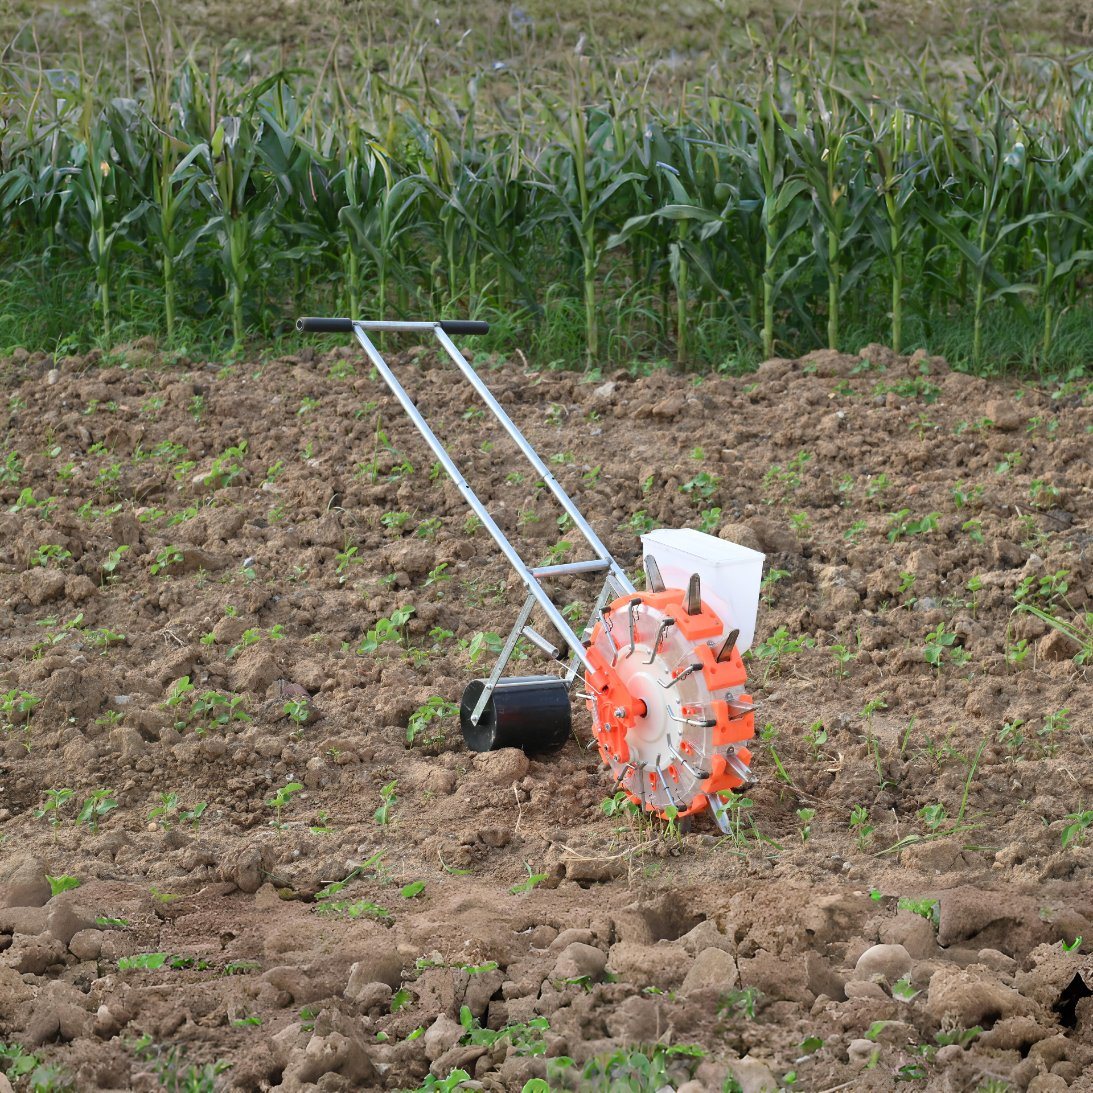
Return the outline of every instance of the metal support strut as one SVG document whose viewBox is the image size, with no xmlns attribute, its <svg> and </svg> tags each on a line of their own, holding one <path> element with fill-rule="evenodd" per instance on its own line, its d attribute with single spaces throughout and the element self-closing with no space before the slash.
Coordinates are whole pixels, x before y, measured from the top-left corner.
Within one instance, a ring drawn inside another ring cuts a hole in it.
<svg viewBox="0 0 1093 1093">
<path fill-rule="evenodd" d="M 542 586 L 541 579 L 565 575 L 604 572 L 605 582 L 592 617 L 611 598 L 635 592 L 633 584 L 549 469 L 453 342 L 449 334 L 483 334 L 489 331 L 486 323 L 442 320 L 427 322 L 369 321 L 338 318 L 301 318 L 296 327 L 303 332 L 352 333 L 379 374 L 457 488 L 466 503 L 496 543 L 529 592 L 497 662 L 473 708 L 470 720 L 477 725 L 521 636 L 530 629 L 528 624 L 533 607 L 539 606 L 570 651 L 570 663 L 563 680 L 570 686 L 581 666 L 592 668 L 582 641 Z M 370 338 L 371 332 L 430 332 L 532 466 L 597 557 L 565 564 L 531 567 L 526 564 L 479 498 Z M 541 648 L 550 644 L 537 634 L 528 639 Z"/>
</svg>

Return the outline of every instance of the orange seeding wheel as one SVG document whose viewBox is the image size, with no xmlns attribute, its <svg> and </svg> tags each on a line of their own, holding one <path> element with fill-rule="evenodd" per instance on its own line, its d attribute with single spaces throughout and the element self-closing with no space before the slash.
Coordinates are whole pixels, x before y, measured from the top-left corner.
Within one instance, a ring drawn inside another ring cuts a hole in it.
<svg viewBox="0 0 1093 1093">
<path fill-rule="evenodd" d="M 719 794 L 736 790 L 749 781 L 750 752 L 744 744 L 755 736 L 751 697 L 745 693 L 746 673 L 732 633 L 725 641 L 722 620 L 703 602 L 699 611 L 683 590 L 670 589 L 623 596 L 608 604 L 594 625 L 587 651 L 591 669 L 586 672 L 587 702 L 600 755 L 614 776 L 616 785 L 644 810 L 666 817 L 692 815 L 708 805 L 722 828 L 726 828 L 725 804 Z"/>
</svg>

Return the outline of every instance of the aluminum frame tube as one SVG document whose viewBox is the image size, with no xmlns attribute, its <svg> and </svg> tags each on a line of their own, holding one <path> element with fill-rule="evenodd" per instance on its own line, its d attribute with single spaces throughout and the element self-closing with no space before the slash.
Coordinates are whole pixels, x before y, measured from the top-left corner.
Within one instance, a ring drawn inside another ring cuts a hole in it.
<svg viewBox="0 0 1093 1093">
<path fill-rule="evenodd" d="M 368 337 L 363 323 L 354 323 L 354 333 L 369 359 L 450 477 L 466 502 L 482 523 L 557 631 L 567 642 L 573 652 L 588 669 L 592 668 L 581 641 L 489 513 L 487 508 L 467 482 L 387 363 Z M 476 390 L 485 391 L 487 403 L 526 454 L 535 455 L 534 451 L 507 417 L 491 394 L 484 387 L 444 333 L 436 324 L 403 324 L 413 330 L 431 326 L 450 354 L 454 351 L 453 359 L 468 378 L 473 377 Z M 587 526 L 565 494 L 561 492 L 581 523 Z M 612 573 L 619 567 L 611 560 Z M 540 463 L 536 454 L 533 464 Z M 606 553 L 601 543 L 597 548 Z"/>
</svg>

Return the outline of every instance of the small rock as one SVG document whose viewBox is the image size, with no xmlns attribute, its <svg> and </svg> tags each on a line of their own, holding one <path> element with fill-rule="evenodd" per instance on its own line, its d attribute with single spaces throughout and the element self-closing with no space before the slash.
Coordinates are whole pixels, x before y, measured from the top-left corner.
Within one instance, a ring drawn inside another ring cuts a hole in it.
<svg viewBox="0 0 1093 1093">
<path fill-rule="evenodd" d="M 913 959 L 927 959 L 937 955 L 937 946 L 935 930 L 931 921 L 909 910 L 904 909 L 898 911 L 894 919 L 883 924 L 880 930 L 880 942 L 889 945 L 901 945 Z"/>
<path fill-rule="evenodd" d="M 562 979 L 575 979 L 587 977 L 594 980 L 599 978 L 605 969 L 607 958 L 605 952 L 591 945 L 575 942 L 567 946 L 560 954 L 553 968 L 552 977 Z"/>
<path fill-rule="evenodd" d="M 1065 1093 L 1069 1088 L 1068 1082 L 1059 1075 L 1050 1073 L 1037 1075 L 1026 1087 L 1026 1093 Z"/>
<path fill-rule="evenodd" d="M 402 977 L 402 960 L 396 952 L 390 949 L 383 949 L 377 946 L 368 959 L 355 962 L 349 969 L 349 979 L 345 990 L 347 998 L 353 998 L 366 986 L 373 983 L 385 983 L 394 990 L 400 988 Z"/>
<path fill-rule="evenodd" d="M 79 960 L 84 961 L 97 960 L 101 954 L 103 935 L 102 931 L 95 929 L 82 929 L 75 933 L 68 942 L 69 951 Z"/>
<path fill-rule="evenodd" d="M 372 982 L 362 985 L 351 997 L 347 988 L 345 996 L 355 1003 L 364 1011 L 382 1010 L 386 1012 L 390 1004 L 393 992 L 391 986 L 386 983 Z"/>
<path fill-rule="evenodd" d="M 1003 1018 L 1030 1013 L 1035 1009 L 1035 1004 L 1022 996 L 1019 992 L 998 982 L 993 973 L 985 969 L 974 967 L 963 969 L 944 966 L 935 971 L 930 981 L 925 1008 L 930 1017 L 940 1024 L 964 1028 L 991 1023 Z"/>
<path fill-rule="evenodd" d="M 887 1002 L 890 998 L 879 984 L 871 980 L 858 980 L 854 979 L 847 982 L 844 986 L 844 991 L 848 999 L 864 998 L 881 1002 Z"/>
<path fill-rule="evenodd" d="M 282 674 L 275 658 L 268 648 L 258 645 L 245 650 L 240 656 L 231 673 L 232 688 L 237 691 L 248 691 L 257 694 L 264 694 L 270 686 Z"/>
<path fill-rule="evenodd" d="M 606 1015 L 605 1020 L 609 1034 L 613 1037 L 629 1043 L 655 1043 L 665 1031 L 666 1021 L 661 1006 L 652 999 L 632 994 Z"/>
<path fill-rule="evenodd" d="M 1081 647 L 1069 636 L 1058 630 L 1053 630 L 1042 638 L 1037 647 L 1037 657 L 1042 660 L 1060 662 L 1069 660 L 1079 653 Z"/>
<path fill-rule="evenodd" d="M 746 1055 L 741 1059 L 728 1062 L 728 1068 L 738 1084 L 741 1093 L 774 1093 L 779 1089 L 779 1084 L 767 1066 L 758 1060 Z"/>
<path fill-rule="evenodd" d="M 694 963 L 684 978 L 681 989 L 684 994 L 697 990 L 708 989 L 727 991 L 735 987 L 739 977 L 737 966 L 731 954 L 723 949 L 714 947 L 709 947 L 702 950 L 696 955 Z"/>
<path fill-rule="evenodd" d="M 24 594 L 33 606 L 39 606 L 63 596 L 65 588 L 65 575 L 57 570 L 36 567 L 21 574 L 20 585 Z"/>
<path fill-rule="evenodd" d="M 527 775 L 530 766 L 528 757 L 522 750 L 515 748 L 505 748 L 478 754 L 473 759 L 475 770 L 483 775 L 487 781 L 497 785 L 505 786 L 521 780 Z"/>
<path fill-rule="evenodd" d="M 758 551 L 762 551 L 763 547 L 758 536 L 754 530 L 746 524 L 740 523 L 726 523 L 718 533 L 718 538 L 739 545 Z"/>
<path fill-rule="evenodd" d="M 611 971 L 625 982 L 641 986 L 652 985 L 664 989 L 676 986 L 681 982 L 688 962 L 686 951 L 677 943 L 665 942 L 649 945 L 633 942 L 617 942 L 611 948 L 608 958 L 608 965 Z"/>
<path fill-rule="evenodd" d="M 900 944 L 882 944 L 873 946 L 862 953 L 855 965 L 855 979 L 867 979 L 882 978 L 892 983 L 908 974 L 912 968 L 912 960 L 905 947 Z"/>
<path fill-rule="evenodd" d="M 977 958 L 978 963 L 999 972 L 1009 975 L 1016 971 L 1017 963 L 1015 959 L 995 949 L 986 948 L 979 951 Z"/>
<path fill-rule="evenodd" d="M 1001 431 L 1014 431 L 1020 427 L 1023 419 L 1016 402 L 1012 400 L 995 399 L 987 402 L 984 408 L 984 416 L 990 419 L 994 427 Z"/>
<path fill-rule="evenodd" d="M 651 411 L 652 417 L 663 420 L 672 420 L 682 412 L 686 404 L 683 396 L 679 394 L 671 394 L 653 405 Z"/>
<path fill-rule="evenodd" d="M 772 520 L 759 516 L 748 517 L 747 524 L 759 541 L 761 550 L 767 553 L 780 554 L 801 554 L 801 543 L 793 532 L 787 526 L 775 524 Z"/>
<path fill-rule="evenodd" d="M 880 1049 L 874 1042 L 863 1038 L 851 1040 L 848 1046 L 848 1061 L 850 1066 L 856 1070 L 862 1070 L 869 1064 L 875 1053 L 879 1054 Z"/>
<path fill-rule="evenodd" d="M 465 1031 L 461 1025 L 446 1014 L 440 1014 L 424 1033 L 422 1039 L 425 1055 L 431 1062 L 441 1057 L 461 1039 Z"/>
<path fill-rule="evenodd" d="M 735 943 L 732 936 L 721 931 L 712 919 L 704 919 L 679 938 L 679 942 L 687 952 L 693 956 L 706 949 L 711 948 L 723 949 L 727 952 L 733 952 L 735 948 Z"/>
<path fill-rule="evenodd" d="M 71 899 L 61 899 L 51 901 L 47 920 L 47 931 L 58 941 L 67 947 L 75 935 L 93 925 L 93 917 L 78 909 Z"/>
<path fill-rule="evenodd" d="M 549 944 L 550 951 L 560 952 L 573 943 L 577 942 L 587 945 L 593 944 L 594 936 L 590 930 L 572 927 L 563 930 L 555 936 Z"/>
<path fill-rule="evenodd" d="M 52 890 L 46 876 L 47 870 L 40 859 L 26 855 L 12 857 L 7 863 L 0 865 L 0 908 L 15 907 L 41 907 L 51 898 Z"/>
<path fill-rule="evenodd" d="M 44 975 L 50 967 L 64 963 L 65 949 L 61 944 L 47 934 L 43 934 L 32 937 L 17 936 L 9 947 L 0 957 L 3 962 L 23 974 Z"/>
<path fill-rule="evenodd" d="M 0 910 L 0 933 L 8 933 L 33 936 L 44 932 L 46 928 L 47 911 L 46 907 L 13 907 Z"/>
</svg>

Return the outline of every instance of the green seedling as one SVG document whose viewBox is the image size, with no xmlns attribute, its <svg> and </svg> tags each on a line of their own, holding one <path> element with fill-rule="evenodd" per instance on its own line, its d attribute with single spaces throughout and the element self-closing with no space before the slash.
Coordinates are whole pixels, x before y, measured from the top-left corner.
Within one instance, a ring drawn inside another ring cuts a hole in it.
<svg viewBox="0 0 1093 1093">
<path fill-rule="evenodd" d="M 101 788 L 92 792 L 84 802 L 77 816 L 77 823 L 88 825 L 92 831 L 97 831 L 99 821 L 109 813 L 118 807 L 118 802 L 111 795 L 112 791 Z"/>
<path fill-rule="evenodd" d="M 396 790 L 397 780 L 392 780 L 382 787 L 380 793 L 382 801 L 374 813 L 374 821 L 381 826 L 385 826 L 389 824 L 391 816 L 391 810 L 397 802 Z"/>
<path fill-rule="evenodd" d="M 743 1017 L 749 1020 L 754 1020 L 756 1013 L 756 1004 L 760 997 L 760 993 L 755 986 L 732 990 L 721 996 L 717 1009 L 718 1016 L 730 1018 Z"/>
<path fill-rule="evenodd" d="M 938 526 L 939 513 L 933 512 L 917 520 L 908 519 L 911 510 L 904 508 L 890 515 L 887 537 L 891 543 L 901 538 L 927 534 L 936 530 Z"/>
<path fill-rule="evenodd" d="M 876 827 L 869 823 L 869 813 L 867 808 L 861 804 L 853 808 L 850 815 L 850 830 L 855 836 L 859 850 L 864 851 L 871 841 Z"/>
<path fill-rule="evenodd" d="M 33 552 L 28 560 L 30 568 L 39 567 L 46 568 L 53 564 L 62 569 L 64 564 L 72 558 L 72 552 L 56 544 L 45 544 L 40 546 Z"/>
<path fill-rule="evenodd" d="M 41 700 L 31 693 L 24 690 L 11 689 L 5 693 L 0 694 L 0 722 L 5 730 L 16 726 L 29 724 L 33 711 Z"/>
<path fill-rule="evenodd" d="M 400 896 L 408 900 L 413 899 L 421 895 L 425 889 L 425 882 L 419 880 L 410 883 L 404 886 L 400 890 Z"/>
<path fill-rule="evenodd" d="M 548 878 L 546 873 L 535 873 L 529 863 L 525 862 L 525 867 L 527 871 L 527 877 L 510 887 L 510 893 L 517 894 L 525 893 L 531 891 Z"/>
<path fill-rule="evenodd" d="M 178 546 L 167 546 L 159 551 L 150 567 L 152 575 L 163 573 L 171 567 L 183 563 L 183 552 Z"/>
<path fill-rule="evenodd" d="M 81 882 L 78 878 L 72 875 L 59 875 L 55 876 L 46 874 L 46 879 L 51 887 L 51 896 L 55 896 L 59 894 L 79 887 Z"/>
<path fill-rule="evenodd" d="M 178 794 L 173 792 L 160 792 L 159 797 L 160 803 L 148 813 L 148 821 L 154 823 L 161 823 L 164 830 L 168 830 L 170 826 L 169 817 L 178 811 L 179 803 Z"/>
<path fill-rule="evenodd" d="M 303 726 L 310 717 L 311 707 L 308 698 L 298 697 L 287 700 L 282 706 L 282 710 L 297 726 Z"/>
<path fill-rule="evenodd" d="M 938 900 L 927 898 L 918 901 L 902 896 L 897 902 L 897 908 L 908 910 L 924 918 L 937 927 L 940 920 L 940 905 Z"/>
<path fill-rule="evenodd" d="M 926 635 L 924 649 L 924 659 L 940 673 L 942 665 L 946 658 L 952 663 L 959 665 L 967 662 L 970 658 L 970 654 L 961 646 L 957 644 L 957 635 L 953 632 L 946 630 L 944 624 L 940 624 L 937 628 Z"/>
<path fill-rule="evenodd" d="M 415 607 L 398 607 L 389 618 L 380 618 L 373 629 L 367 631 L 366 636 L 357 647 L 356 652 L 359 656 L 373 653 L 382 645 L 389 642 L 397 642 L 405 646 L 407 642 L 407 626 L 411 617 L 415 612 Z"/>
<path fill-rule="evenodd" d="M 811 825 L 815 815 L 815 809 L 809 808 L 800 808 L 795 811 L 799 825 L 799 830 L 802 842 L 807 842 L 811 834 Z"/>
<path fill-rule="evenodd" d="M 1076 935 L 1072 941 L 1068 942 L 1062 940 L 1061 945 L 1063 952 L 1069 954 L 1080 950 L 1083 940 L 1082 935 Z"/>
<path fill-rule="evenodd" d="M 301 782 L 290 781 L 276 791 L 270 799 L 266 801 L 266 805 L 273 808 L 275 812 L 275 818 L 270 821 L 271 825 L 280 830 L 284 826 L 281 821 L 282 810 L 287 806 L 294 796 L 304 788 Z"/>
<path fill-rule="evenodd" d="M 119 958 L 117 964 L 119 971 L 137 970 L 152 971 L 162 969 L 167 962 L 170 955 L 166 952 L 150 952 Z"/>
<path fill-rule="evenodd" d="M 74 791 L 69 788 L 51 788 L 46 790 L 46 802 L 33 812 L 36 818 L 47 818 L 52 828 L 57 828 L 61 822 L 60 811 L 74 798 Z"/>
<path fill-rule="evenodd" d="M 1079 845 L 1084 843 L 1088 829 L 1093 825 L 1093 810 L 1080 810 L 1070 814 L 1066 818 L 1068 822 L 1061 832 L 1061 845 L 1064 850 L 1072 844 Z"/>
<path fill-rule="evenodd" d="M 434 694 L 429 698 L 410 715 L 406 735 L 407 746 L 412 747 L 416 744 L 427 747 L 436 745 L 442 742 L 444 738 L 443 729 L 437 722 L 457 714 L 459 709 L 457 704 Z"/>
</svg>

